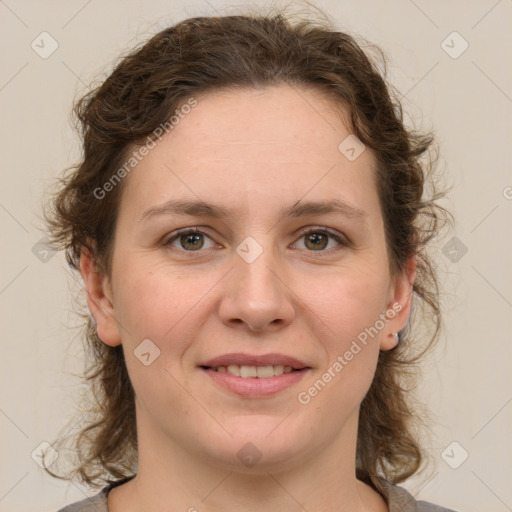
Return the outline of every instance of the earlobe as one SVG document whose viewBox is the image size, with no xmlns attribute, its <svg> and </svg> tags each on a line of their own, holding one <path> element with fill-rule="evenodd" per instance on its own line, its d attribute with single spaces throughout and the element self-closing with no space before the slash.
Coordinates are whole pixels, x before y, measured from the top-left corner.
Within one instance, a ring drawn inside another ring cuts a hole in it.
<svg viewBox="0 0 512 512">
<path fill-rule="evenodd" d="M 89 309 L 95 321 L 97 333 L 100 339 L 107 345 L 114 346 L 121 344 L 121 338 L 113 307 L 110 281 L 107 275 L 98 269 L 91 252 L 87 248 L 82 247 L 80 262 L 80 269 L 87 293 L 87 300 Z"/>
</svg>

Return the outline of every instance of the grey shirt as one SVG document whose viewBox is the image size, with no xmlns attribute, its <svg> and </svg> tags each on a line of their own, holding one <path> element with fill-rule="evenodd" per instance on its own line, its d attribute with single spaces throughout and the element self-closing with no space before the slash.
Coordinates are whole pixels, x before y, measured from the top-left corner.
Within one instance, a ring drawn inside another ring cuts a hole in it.
<svg viewBox="0 0 512 512">
<path fill-rule="evenodd" d="M 457 512 L 452 509 L 448 509 L 425 501 L 418 501 L 405 489 L 383 480 L 382 482 L 384 486 L 383 495 L 389 507 L 389 512 Z M 129 477 L 116 482 L 112 482 L 101 490 L 98 494 L 62 508 L 57 512 L 108 512 L 107 503 L 107 495 L 111 489 L 133 478 Z"/>
</svg>

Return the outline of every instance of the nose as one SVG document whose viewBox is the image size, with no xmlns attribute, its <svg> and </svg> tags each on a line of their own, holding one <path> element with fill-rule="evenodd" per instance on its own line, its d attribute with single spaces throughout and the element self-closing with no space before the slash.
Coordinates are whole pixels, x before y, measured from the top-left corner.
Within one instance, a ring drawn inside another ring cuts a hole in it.
<svg viewBox="0 0 512 512">
<path fill-rule="evenodd" d="M 243 325 L 251 331 L 257 332 L 280 329 L 289 324 L 293 319 L 295 312 L 292 301 L 293 294 L 287 281 L 286 273 L 278 268 L 269 251 L 264 251 L 255 261 L 248 263 L 237 255 L 234 256 L 234 267 L 232 271 L 228 273 L 226 285 L 220 307 L 219 312 L 222 322 L 232 328 L 237 324 Z"/>
</svg>

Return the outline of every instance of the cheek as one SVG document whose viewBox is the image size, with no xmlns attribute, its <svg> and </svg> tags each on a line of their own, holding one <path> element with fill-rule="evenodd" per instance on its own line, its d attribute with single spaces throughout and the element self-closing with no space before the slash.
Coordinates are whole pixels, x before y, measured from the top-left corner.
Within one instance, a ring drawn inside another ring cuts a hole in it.
<svg viewBox="0 0 512 512">
<path fill-rule="evenodd" d="M 116 314 L 121 322 L 125 323 L 129 338 L 146 337 L 161 342 L 173 335 L 178 326 L 181 332 L 202 295 L 206 284 L 198 282 L 194 287 L 188 278 L 176 276 L 176 272 L 171 273 L 154 266 L 149 271 L 148 266 L 131 264 L 128 260 L 125 265 L 119 268 L 118 278 L 115 289 L 117 292 L 115 306 Z"/>
<path fill-rule="evenodd" d="M 385 273 L 380 272 L 379 267 L 368 266 L 357 271 L 348 268 L 346 272 L 340 272 L 339 276 L 329 281 L 323 293 L 316 292 L 317 310 L 324 321 L 331 329 L 331 334 L 329 338 L 335 345 L 342 340 L 344 344 L 348 343 L 366 329 L 374 325 L 384 311 L 386 304 L 388 283 Z"/>
<path fill-rule="evenodd" d="M 127 369 L 140 404 L 154 415 L 158 413 L 159 404 L 167 402 L 171 411 L 184 417 L 189 413 L 190 404 L 181 382 L 177 382 L 175 372 L 176 368 L 190 344 L 191 330 L 194 326 L 194 305 L 204 293 L 203 287 L 191 287 L 189 281 L 167 273 L 153 265 L 150 271 L 146 266 L 125 260 L 124 265 L 118 266 L 117 281 L 114 281 L 116 317 L 124 327 L 122 339 Z M 149 353 L 144 363 L 144 355 Z"/>
<path fill-rule="evenodd" d="M 328 382 L 334 395 L 354 395 L 362 399 L 372 380 L 380 348 L 380 341 L 385 323 L 381 319 L 385 312 L 387 285 L 386 277 L 376 269 L 351 273 L 332 282 L 320 299 L 316 299 L 316 310 L 323 324 L 328 326 L 322 341 L 327 355 L 327 359 L 322 380 Z"/>
<path fill-rule="evenodd" d="M 324 301 L 325 320 L 329 326 L 328 333 L 321 341 L 327 357 L 310 388 L 300 390 L 304 393 L 298 398 L 303 403 L 311 401 L 341 422 L 345 421 L 347 414 L 357 408 L 366 394 L 372 382 L 379 355 L 381 332 L 373 330 L 382 312 L 382 296 L 368 293 L 372 288 L 361 286 L 361 283 L 345 283 L 346 287 L 330 295 L 332 302 Z"/>
</svg>

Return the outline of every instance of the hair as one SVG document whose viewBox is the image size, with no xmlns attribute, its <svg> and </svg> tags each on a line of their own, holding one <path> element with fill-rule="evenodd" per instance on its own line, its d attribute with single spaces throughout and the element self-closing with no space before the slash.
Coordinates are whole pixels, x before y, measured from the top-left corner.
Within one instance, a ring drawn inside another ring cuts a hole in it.
<svg viewBox="0 0 512 512">
<path fill-rule="evenodd" d="M 294 19 L 282 10 L 264 13 L 247 10 L 241 14 L 186 19 L 157 33 L 118 61 L 110 75 L 102 83 L 79 99 L 74 107 L 83 145 L 83 158 L 62 177 L 45 216 L 51 243 L 65 252 L 68 265 L 78 273 L 82 250 L 90 251 L 99 269 L 109 275 L 116 220 L 125 180 L 121 181 L 99 200 L 96 192 L 125 164 L 133 149 L 155 139 L 155 132 L 190 97 L 221 90 L 252 89 L 284 85 L 318 90 L 346 109 L 350 131 L 373 152 L 377 164 L 374 170 L 392 275 L 404 271 L 411 256 L 415 255 L 417 267 L 412 299 L 413 310 L 396 349 L 380 352 L 374 378 L 360 408 L 356 466 L 357 477 L 381 490 L 381 477 L 398 484 L 420 470 L 426 457 L 414 431 L 421 420 L 411 393 L 418 382 L 418 361 L 437 340 L 442 325 L 438 279 L 426 247 L 452 215 L 437 202 L 446 192 L 440 192 L 435 177 L 437 155 L 434 134 L 406 128 L 400 94 L 387 82 L 386 57 L 378 47 L 340 30 L 329 20 Z M 93 416 L 73 439 L 76 459 L 71 473 L 62 476 L 46 468 L 51 475 L 68 481 L 76 478 L 94 488 L 108 482 L 111 476 L 120 480 L 134 475 L 137 464 L 137 438 L 134 393 L 126 367 L 122 346 L 109 347 L 99 339 L 90 314 L 85 329 L 85 350 L 92 363 L 83 376 L 93 397 L 89 412 Z"/>
</svg>

